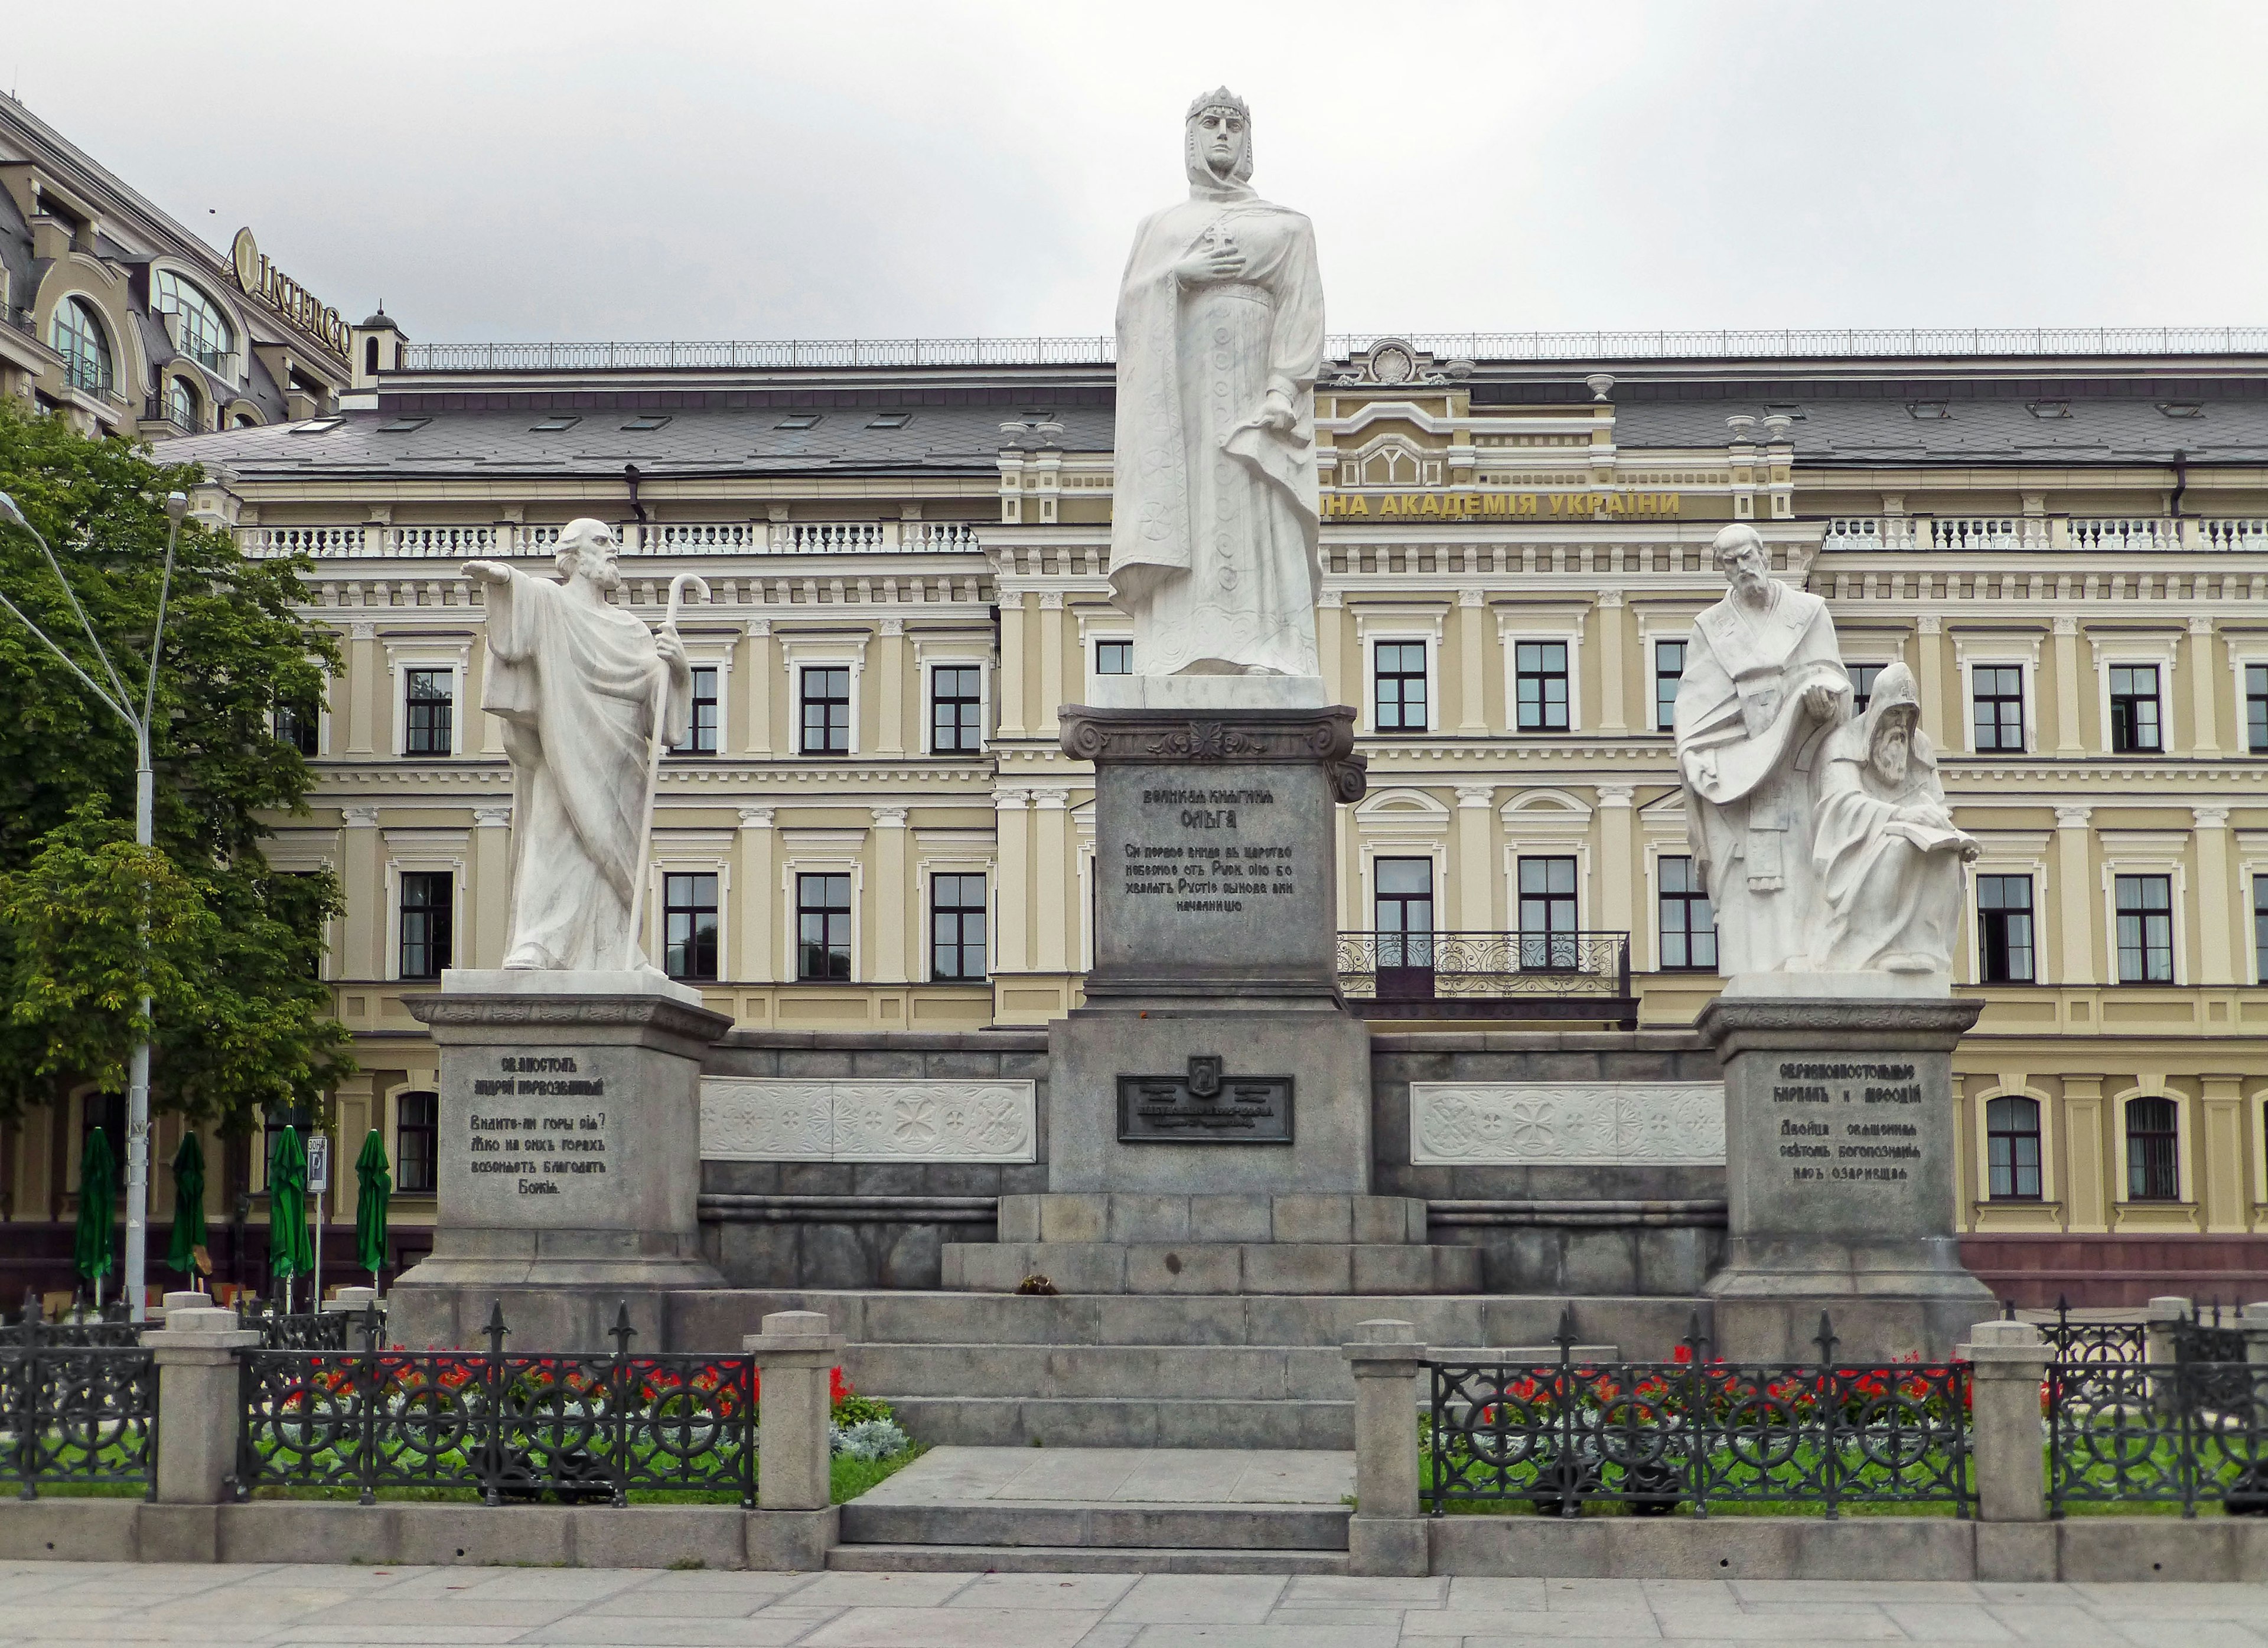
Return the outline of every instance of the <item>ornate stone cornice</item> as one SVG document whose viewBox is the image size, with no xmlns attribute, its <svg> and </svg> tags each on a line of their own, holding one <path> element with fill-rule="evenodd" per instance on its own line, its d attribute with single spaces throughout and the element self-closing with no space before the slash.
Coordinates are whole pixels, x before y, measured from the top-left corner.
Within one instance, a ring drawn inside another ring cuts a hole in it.
<svg viewBox="0 0 2268 1648">
<path fill-rule="evenodd" d="M 409 997 L 404 1004 L 412 1016 L 431 1026 L 639 1026 L 708 1044 L 732 1028 L 730 1017 L 666 998 L 637 996 L 535 996 L 439 993 Z"/>
<path fill-rule="evenodd" d="M 1984 1003 L 1971 999 L 1830 998 L 1718 998 L 1707 1003 L 1695 1019 L 1695 1030 L 1722 1055 L 1755 1050 L 1848 1050 L 1854 1058 L 1872 1050 L 1950 1048 L 1982 1013 Z"/>
<path fill-rule="evenodd" d="M 1071 758 L 1101 763 L 1319 763 L 1325 767 L 1335 798 L 1344 804 L 1358 800 L 1366 792 L 1366 758 L 1354 753 L 1353 710 L 1347 706 L 1292 710 L 1167 711 L 1154 710 L 1105 710 L 1066 705 L 1062 717 L 1061 748 Z"/>
</svg>

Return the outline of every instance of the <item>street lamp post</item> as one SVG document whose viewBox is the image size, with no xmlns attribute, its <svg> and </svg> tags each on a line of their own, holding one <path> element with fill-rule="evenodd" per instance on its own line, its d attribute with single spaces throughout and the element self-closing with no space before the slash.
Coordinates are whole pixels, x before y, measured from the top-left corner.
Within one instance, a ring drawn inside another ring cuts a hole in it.
<svg viewBox="0 0 2268 1648">
<path fill-rule="evenodd" d="M 151 634 L 145 688 L 138 716 L 122 681 L 45 538 L 28 521 L 11 497 L 0 492 L 0 520 L 15 525 L 35 540 L 57 578 L 114 689 L 108 693 L 2 592 L 0 605 L 40 639 L 99 700 L 118 714 L 134 732 L 136 746 L 136 842 L 145 850 L 153 844 L 154 780 L 150 730 L 154 707 L 154 689 L 179 529 L 188 505 L 185 492 L 169 492 L 165 507 L 170 524 L 156 622 Z M 123 1283 L 134 1322 L 146 1321 L 146 1272 L 149 1162 L 150 1045 L 146 1034 L 138 1039 L 130 1055 L 128 1124 L 127 1229 Z M 140 1003 L 142 1022 L 150 1022 L 153 998 L 144 994 Z"/>
</svg>

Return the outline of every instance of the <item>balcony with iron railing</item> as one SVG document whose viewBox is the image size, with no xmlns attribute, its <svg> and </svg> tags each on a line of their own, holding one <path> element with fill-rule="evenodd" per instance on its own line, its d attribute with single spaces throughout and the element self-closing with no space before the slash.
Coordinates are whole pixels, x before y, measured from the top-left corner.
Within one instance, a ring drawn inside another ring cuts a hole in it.
<svg viewBox="0 0 2268 1648">
<path fill-rule="evenodd" d="M 912 554 L 972 552 L 980 548 L 976 525 L 964 521 L 851 521 L 742 522 L 614 524 L 625 555 L 763 555 Z M 303 554 L 317 558 L 461 558 L 472 556 L 538 557 L 556 554 L 562 526 L 508 524 L 491 526 L 254 526 L 238 530 L 243 553 L 254 559 Z"/>
<path fill-rule="evenodd" d="M 1638 1006 L 1631 987 L 1629 933 L 1604 931 L 1349 931 L 1338 935 L 1336 967 L 1341 991 L 1351 1007 L 1366 1019 L 1407 1020 L 1458 1019 L 1607 1021 L 1634 1029 Z"/>
<path fill-rule="evenodd" d="M 1881 551 L 2022 552 L 2215 552 L 2268 550 L 2268 518 L 2053 516 L 1922 516 L 1830 518 L 1821 545 L 1825 552 Z"/>
</svg>

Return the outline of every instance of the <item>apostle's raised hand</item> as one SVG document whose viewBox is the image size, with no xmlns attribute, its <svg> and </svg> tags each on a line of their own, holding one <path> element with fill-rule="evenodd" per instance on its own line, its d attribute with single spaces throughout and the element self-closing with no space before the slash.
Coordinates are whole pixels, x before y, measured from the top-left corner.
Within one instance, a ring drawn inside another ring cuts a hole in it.
<svg viewBox="0 0 2268 1648">
<path fill-rule="evenodd" d="M 465 577 L 483 583 L 500 585 L 509 583 L 512 570 L 504 563 L 492 561 L 478 560 L 465 563 L 460 570 Z"/>
</svg>

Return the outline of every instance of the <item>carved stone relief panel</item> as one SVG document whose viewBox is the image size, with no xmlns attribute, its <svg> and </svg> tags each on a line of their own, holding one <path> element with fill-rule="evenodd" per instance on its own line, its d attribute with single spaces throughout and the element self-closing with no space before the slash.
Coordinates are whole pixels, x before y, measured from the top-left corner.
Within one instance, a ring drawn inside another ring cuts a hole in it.
<svg viewBox="0 0 2268 1648">
<path fill-rule="evenodd" d="M 702 1084 L 701 1152 L 703 1159 L 765 1160 L 1026 1162 L 1035 1160 L 1035 1083 L 1027 1080 L 773 1078 L 703 1078 Z"/>
<path fill-rule="evenodd" d="M 1413 1083 L 1410 1089 L 1411 1159 L 1415 1165 L 1722 1166 L 1726 1160 L 1725 1091 L 1722 1083 Z"/>
</svg>

